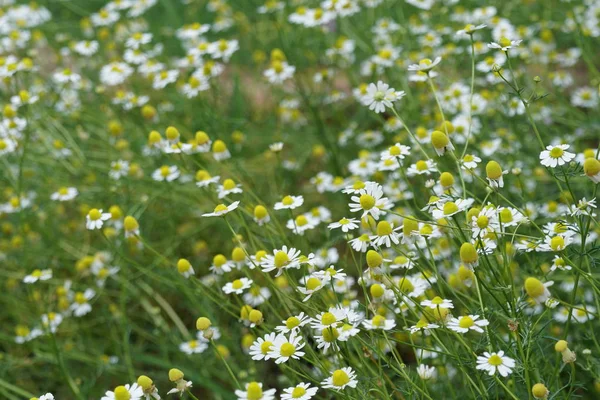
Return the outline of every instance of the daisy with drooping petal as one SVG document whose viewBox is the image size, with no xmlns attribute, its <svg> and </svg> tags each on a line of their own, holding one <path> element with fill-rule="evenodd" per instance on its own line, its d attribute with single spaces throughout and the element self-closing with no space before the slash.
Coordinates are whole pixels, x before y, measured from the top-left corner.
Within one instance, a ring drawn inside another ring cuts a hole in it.
<svg viewBox="0 0 600 400">
<path fill-rule="evenodd" d="M 53 275 L 51 269 L 46 269 L 42 270 L 38 269 L 35 269 L 32 273 L 24 277 L 23 282 L 23 283 L 30 284 L 34 283 L 38 281 L 43 281 L 51 279 Z"/>
<path fill-rule="evenodd" d="M 191 340 L 186 342 L 181 343 L 179 347 L 180 351 L 188 355 L 197 354 L 203 353 L 208 347 L 208 345 L 206 342 L 197 340 Z"/>
<path fill-rule="evenodd" d="M 263 391 L 262 387 L 262 383 L 256 382 L 250 382 L 245 385 L 245 391 L 239 390 L 235 390 L 235 394 L 239 400 L 274 400 L 275 398 L 276 389 L 271 389 Z"/>
<path fill-rule="evenodd" d="M 280 364 L 286 362 L 291 358 L 298 360 L 305 354 L 301 349 L 305 346 L 301 336 L 294 332 L 291 332 L 288 339 L 284 334 L 280 334 L 275 338 L 269 357 L 275 359 L 275 364 Z"/>
<path fill-rule="evenodd" d="M 381 315 L 376 315 L 370 320 L 366 320 L 362 322 L 363 326 L 368 330 L 385 330 L 385 331 L 393 329 L 397 325 L 393 319 L 387 319 Z"/>
<path fill-rule="evenodd" d="M 356 378 L 356 374 L 351 367 L 345 367 L 334 371 L 331 376 L 322 381 L 321 384 L 324 388 L 328 388 L 336 390 L 342 390 L 347 387 L 356 388 L 358 382 Z"/>
<path fill-rule="evenodd" d="M 243 277 L 226 284 L 222 289 L 226 294 L 243 294 L 244 290 L 249 289 L 251 286 L 253 281 L 247 278 Z"/>
<path fill-rule="evenodd" d="M 263 337 L 260 337 L 254 341 L 249 350 L 249 354 L 251 355 L 253 360 L 269 360 L 271 357 L 271 352 L 273 349 L 273 344 L 277 335 L 277 334 L 273 332 L 268 334 Z"/>
<path fill-rule="evenodd" d="M 349 205 L 351 212 L 362 212 L 361 218 L 371 215 L 376 220 L 389 209 L 394 205 L 389 200 L 389 199 L 383 196 L 383 190 L 382 186 L 374 182 L 367 182 L 364 188 L 359 191 L 359 196 L 351 196 L 351 202 Z"/>
<path fill-rule="evenodd" d="M 318 389 L 317 387 L 310 387 L 310 383 L 299 383 L 298 385 L 290 387 L 283 389 L 283 393 L 281 395 L 281 400 L 310 400 L 317 393 Z"/>
<path fill-rule="evenodd" d="M 338 221 L 339 222 L 329 223 L 328 228 L 332 230 L 335 229 L 339 228 L 343 231 L 342 232 L 346 233 L 359 227 L 358 223 L 359 221 L 353 218 L 343 218 Z"/>
<path fill-rule="evenodd" d="M 303 312 L 295 316 L 292 316 L 287 319 L 281 322 L 285 325 L 276 326 L 275 330 L 283 334 L 294 332 L 299 332 L 300 328 L 309 323 L 310 317 Z"/>
<path fill-rule="evenodd" d="M 127 384 L 123 386 L 118 386 L 112 391 L 107 391 L 101 400 L 119 400 L 123 399 L 134 400 L 140 400 L 144 394 L 142 389 L 136 382 L 131 385 Z"/>
<path fill-rule="evenodd" d="M 71 311 L 75 317 L 80 317 L 85 315 L 90 312 L 92 308 L 89 302 L 96 294 L 93 289 L 87 289 L 83 292 L 78 292 L 74 294 L 73 302 L 69 308 L 69 311 Z"/>
<path fill-rule="evenodd" d="M 51 200 L 60 201 L 68 201 L 73 199 L 78 195 L 78 191 L 76 188 L 72 187 L 61 187 L 59 190 L 51 195 Z"/>
<path fill-rule="evenodd" d="M 221 204 L 217 205 L 212 213 L 207 213 L 201 215 L 204 217 L 217 217 L 222 216 L 236 209 L 237 209 L 238 206 L 240 202 L 239 201 L 235 201 L 228 206 Z"/>
<path fill-rule="evenodd" d="M 303 204 L 304 200 L 303 196 L 297 196 L 287 195 L 279 202 L 275 203 L 274 208 L 275 210 L 288 209 L 294 209 L 299 207 Z"/>
<path fill-rule="evenodd" d="M 448 309 L 449 308 L 454 308 L 454 306 L 452 302 L 452 300 L 444 299 L 438 296 L 437 296 L 430 300 L 425 300 L 420 302 L 421 306 L 426 307 L 433 309 L 442 308 Z"/>
<path fill-rule="evenodd" d="M 571 145 L 565 144 L 554 146 L 548 145 L 545 150 L 540 153 L 540 162 L 543 166 L 554 168 L 558 166 L 561 166 L 569 162 L 575 158 L 575 154 L 566 151 Z"/>
<path fill-rule="evenodd" d="M 89 230 L 99 229 L 102 228 L 104 221 L 111 219 L 111 213 L 103 213 L 101 209 L 96 209 L 94 208 L 89 211 L 86 217 L 86 228 Z"/>
<path fill-rule="evenodd" d="M 280 276 L 285 268 L 300 268 L 300 250 L 296 250 L 295 248 L 289 248 L 285 245 L 279 250 L 274 250 L 272 255 L 269 254 L 264 256 L 260 263 L 263 272 L 269 272 L 274 270 L 278 270 L 276 276 Z"/>
<path fill-rule="evenodd" d="M 504 351 L 494 352 L 495 353 L 484 352 L 483 356 L 478 356 L 476 369 L 485 371 L 491 376 L 498 373 L 503 377 L 508 376 L 512 371 L 516 364 L 514 359 L 504 355 Z"/>
<path fill-rule="evenodd" d="M 492 49 L 499 49 L 505 52 L 506 52 L 514 47 L 518 47 L 521 44 L 522 40 L 511 40 L 505 37 L 502 37 L 499 41 L 498 43 L 494 42 L 488 43 L 488 47 Z"/>
<path fill-rule="evenodd" d="M 466 316 L 462 316 L 457 318 L 453 318 L 448 322 L 447 327 L 452 330 L 456 332 L 462 333 L 466 333 L 472 330 L 480 333 L 484 332 L 482 328 L 489 325 L 489 321 L 485 319 L 479 319 L 479 315 L 468 315 Z"/>
<path fill-rule="evenodd" d="M 408 66 L 408 71 L 416 71 L 421 72 L 428 73 L 440 63 L 442 59 L 441 57 L 436 57 L 433 61 L 429 59 L 424 59 L 420 60 L 418 64 L 412 64 Z"/>
</svg>

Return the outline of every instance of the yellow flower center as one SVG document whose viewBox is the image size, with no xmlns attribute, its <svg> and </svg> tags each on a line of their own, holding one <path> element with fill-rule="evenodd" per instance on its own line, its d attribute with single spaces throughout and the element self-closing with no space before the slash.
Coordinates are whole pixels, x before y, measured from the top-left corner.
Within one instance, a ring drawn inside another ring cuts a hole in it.
<svg viewBox="0 0 600 400">
<path fill-rule="evenodd" d="M 292 398 L 300 398 L 306 394 L 306 390 L 302 387 L 298 386 L 294 388 L 294 389 L 292 392 Z"/>
<path fill-rule="evenodd" d="M 289 357 L 293 355 L 296 349 L 294 345 L 291 343 L 288 342 L 281 345 L 280 350 L 280 354 L 285 357 Z"/>
<path fill-rule="evenodd" d="M 564 154 L 564 150 L 562 148 L 558 147 L 555 147 L 550 150 L 550 156 L 553 158 L 559 158 Z"/>
<path fill-rule="evenodd" d="M 488 363 L 493 366 L 498 366 L 502 365 L 502 358 L 499 356 L 495 354 L 488 359 Z"/>
<path fill-rule="evenodd" d="M 453 202 L 447 202 L 446 204 L 445 202 L 443 209 L 444 215 L 449 215 L 458 212 L 459 210 L 458 206 Z"/>
<path fill-rule="evenodd" d="M 376 201 L 374 197 L 368 194 L 362 194 L 359 201 L 361 206 L 364 210 L 368 210 L 372 209 L 375 205 Z"/>
<path fill-rule="evenodd" d="M 115 400 L 130 400 L 131 396 L 128 390 L 128 389 L 123 386 L 119 386 L 115 388 L 114 392 Z"/>
<path fill-rule="evenodd" d="M 282 199 L 282 203 L 287 206 L 289 206 L 293 204 L 294 202 L 293 198 L 290 196 L 286 196 Z"/>
<path fill-rule="evenodd" d="M 465 316 L 460 319 L 458 324 L 459 326 L 459 327 L 468 329 L 474 325 L 474 320 L 469 316 Z"/>
<path fill-rule="evenodd" d="M 377 315 L 372 318 L 372 325 L 376 327 L 380 327 L 385 325 L 385 321 L 386 321 L 385 317 L 384 317 L 380 315 Z"/>
<path fill-rule="evenodd" d="M 250 400 L 260 400 L 263 396 L 263 392 L 261 386 L 256 382 L 252 382 L 248 384 L 247 389 L 247 399 Z"/>
<path fill-rule="evenodd" d="M 275 254 L 274 259 L 274 263 L 276 268 L 281 268 L 288 264 L 290 260 L 286 252 L 282 251 L 279 251 Z"/>
<path fill-rule="evenodd" d="M 227 206 L 224 205 L 224 204 L 220 204 L 216 206 L 214 210 L 215 213 L 223 212 L 227 210 Z"/>
<path fill-rule="evenodd" d="M 223 187 L 227 190 L 231 190 L 235 188 L 236 187 L 236 183 L 231 179 L 226 179 L 223 183 Z"/>
<path fill-rule="evenodd" d="M 93 209 L 89 211 L 89 218 L 94 221 L 98 220 L 101 218 L 101 214 L 99 210 L 97 209 Z"/>
<path fill-rule="evenodd" d="M 243 282 L 241 280 L 237 279 L 232 282 L 232 287 L 237 290 L 241 289 L 243 286 Z"/>
<path fill-rule="evenodd" d="M 334 386 L 340 387 L 350 382 L 350 379 L 346 372 L 342 370 L 337 370 L 333 373 L 332 378 L 332 382 Z"/>
<path fill-rule="evenodd" d="M 271 348 L 273 345 L 273 343 L 269 341 L 264 341 L 261 345 L 261 352 L 266 355 L 271 349 Z"/>
<path fill-rule="evenodd" d="M 333 314 L 329 312 L 325 312 L 321 318 L 321 322 L 322 324 L 327 326 L 332 324 L 336 322 L 337 320 L 334 314 Z"/>
<path fill-rule="evenodd" d="M 308 279 L 306 283 L 306 289 L 311 291 L 316 289 L 321 285 L 321 281 L 317 278 L 316 277 L 312 277 Z"/>
</svg>

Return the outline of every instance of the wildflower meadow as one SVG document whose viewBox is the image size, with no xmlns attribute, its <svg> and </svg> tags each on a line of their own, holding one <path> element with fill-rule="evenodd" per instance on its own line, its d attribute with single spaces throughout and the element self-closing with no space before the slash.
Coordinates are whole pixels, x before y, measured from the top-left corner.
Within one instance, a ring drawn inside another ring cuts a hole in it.
<svg viewBox="0 0 600 400">
<path fill-rule="evenodd" d="M 567 400 L 600 398 L 600 224 L 598 209 L 600 178 L 600 0 L 36 0 L 0 0 L 0 400 L 310 400 L 424 399 Z"/>
</svg>

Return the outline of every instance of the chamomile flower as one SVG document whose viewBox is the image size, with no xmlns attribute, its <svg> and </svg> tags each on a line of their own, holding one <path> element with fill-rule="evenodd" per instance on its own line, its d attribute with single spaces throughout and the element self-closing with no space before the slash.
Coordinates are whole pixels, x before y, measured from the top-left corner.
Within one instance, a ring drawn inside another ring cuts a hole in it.
<svg viewBox="0 0 600 400">
<path fill-rule="evenodd" d="M 300 314 L 292 316 L 281 322 L 285 325 L 276 326 L 275 330 L 281 334 L 285 334 L 293 332 L 297 332 L 304 326 L 309 323 L 310 317 L 303 312 L 300 313 Z"/>
<path fill-rule="evenodd" d="M 476 369 L 485 371 L 491 376 L 497 373 L 499 373 L 503 378 L 511 374 L 513 369 L 516 365 L 515 360 L 505 355 L 503 351 L 490 353 L 485 351 L 482 356 L 477 356 L 477 362 Z"/>
<path fill-rule="evenodd" d="M 58 191 L 53 193 L 50 198 L 53 200 L 58 201 L 69 201 L 73 199 L 78 195 L 78 191 L 76 188 L 72 187 L 61 187 Z"/>
<path fill-rule="evenodd" d="M 69 308 L 75 317 L 80 317 L 85 315 L 91 312 L 92 308 L 89 302 L 96 294 L 93 289 L 87 289 L 83 292 L 76 292 L 73 298 L 73 302 Z"/>
<path fill-rule="evenodd" d="M 53 274 L 51 269 L 46 269 L 42 270 L 38 269 L 35 269 L 32 273 L 28 275 L 23 278 L 23 283 L 30 284 L 34 283 L 38 281 L 44 281 L 48 280 L 52 278 Z"/>
<path fill-rule="evenodd" d="M 163 181 L 170 182 L 175 180 L 181 175 L 177 166 L 170 166 L 164 165 L 157 169 L 153 172 L 152 177 L 155 181 Z"/>
<path fill-rule="evenodd" d="M 320 290 L 328 284 L 329 280 L 324 277 L 320 276 L 316 274 L 313 274 L 308 277 L 304 279 L 304 286 L 298 286 L 297 289 L 299 292 L 305 295 L 303 302 L 305 302 L 309 300 L 313 294 Z"/>
<path fill-rule="evenodd" d="M 435 367 L 426 365 L 424 364 L 419 364 L 417 368 L 417 373 L 420 378 L 425 381 L 430 380 L 436 377 L 437 373 Z"/>
<path fill-rule="evenodd" d="M 397 325 L 393 319 L 387 319 L 386 317 L 379 315 L 375 315 L 372 319 L 363 321 L 362 324 L 367 330 L 383 330 L 387 331 L 392 329 Z"/>
<path fill-rule="evenodd" d="M 565 151 L 570 147 L 567 143 L 562 145 L 553 146 L 551 145 L 547 146 L 545 150 L 540 153 L 540 162 L 543 166 L 554 168 L 558 166 L 561 166 L 569 162 L 575 158 L 575 154 Z"/>
<path fill-rule="evenodd" d="M 295 67 L 288 64 L 287 62 L 275 60 L 271 64 L 270 68 L 264 71 L 264 75 L 270 83 L 277 84 L 282 84 L 286 80 L 292 77 L 296 69 Z"/>
<path fill-rule="evenodd" d="M 217 205 L 212 213 L 207 213 L 201 215 L 204 217 L 218 217 L 223 216 L 230 212 L 238 208 L 240 201 L 236 201 L 234 202 L 227 206 L 228 205 L 221 204 Z"/>
<path fill-rule="evenodd" d="M 358 223 L 359 221 L 353 218 L 343 218 L 338 221 L 333 223 L 328 224 L 328 228 L 332 230 L 339 228 L 343 231 L 342 232 L 346 233 L 359 227 Z"/>
<path fill-rule="evenodd" d="M 189 355 L 202 353 L 208 348 L 208 344 L 206 342 L 197 340 L 189 340 L 191 341 L 184 342 L 179 345 L 179 350 L 184 353 Z"/>
<path fill-rule="evenodd" d="M 86 217 L 86 228 L 89 230 L 93 230 L 102 228 L 104 222 L 111 218 L 111 213 L 103 213 L 103 209 L 96 209 L 94 208 L 89 211 Z"/>
<path fill-rule="evenodd" d="M 397 91 L 382 81 L 378 81 L 377 84 L 372 83 L 368 86 L 366 95 L 363 98 L 363 104 L 369 107 L 369 109 L 379 113 L 384 112 L 386 108 L 392 108 L 394 102 L 405 96 L 403 91 Z"/>
<path fill-rule="evenodd" d="M 424 59 L 420 60 L 418 64 L 412 64 L 408 66 L 408 71 L 416 71 L 420 72 L 429 73 L 433 69 L 441 62 L 442 58 L 440 57 L 436 57 L 433 61 L 429 59 Z"/>
<path fill-rule="evenodd" d="M 300 268 L 300 250 L 296 250 L 295 248 L 289 248 L 284 245 L 281 249 L 273 251 L 273 254 L 266 254 L 260 262 L 263 272 L 270 272 L 274 270 L 278 270 L 276 276 L 282 275 L 283 269 Z"/>
<path fill-rule="evenodd" d="M 299 207 L 304 203 L 304 199 L 303 196 L 297 196 L 287 195 L 279 202 L 275 203 L 274 208 L 276 210 L 288 209 L 292 210 Z"/>
<path fill-rule="evenodd" d="M 538 304 L 542 304 L 551 297 L 551 293 L 548 289 L 548 287 L 552 286 L 554 282 L 550 281 L 543 283 L 534 277 L 530 277 L 525 280 L 524 287 L 526 293 Z"/>
<path fill-rule="evenodd" d="M 134 400 L 141 400 L 144 394 L 143 389 L 136 383 L 130 384 L 132 385 L 127 384 L 123 386 L 118 386 L 112 391 L 107 391 L 101 400 L 119 400 L 123 399 Z"/>
<path fill-rule="evenodd" d="M 386 221 L 381 221 L 377 224 L 376 231 L 376 235 L 370 236 L 371 243 L 375 246 L 382 247 L 391 247 L 393 243 L 398 245 L 400 241 L 400 235 L 396 232 L 402 228 L 394 228 L 394 225 Z"/>
<path fill-rule="evenodd" d="M 368 182 L 363 189 L 359 191 L 358 196 L 351 196 L 351 202 L 349 205 L 351 212 L 362 212 L 361 218 L 371 215 L 377 221 L 381 215 L 386 213 L 388 209 L 392 208 L 392 204 L 384 195 L 382 186 L 374 182 Z"/>
<path fill-rule="evenodd" d="M 472 330 L 480 333 L 484 332 L 482 328 L 489 325 L 489 321 L 485 319 L 479 319 L 479 315 L 467 315 L 456 318 L 452 318 L 447 324 L 447 327 L 452 330 L 456 332 L 462 333 L 466 333 Z"/>
<path fill-rule="evenodd" d="M 283 389 L 283 393 L 281 395 L 281 400 L 309 400 L 314 397 L 318 390 L 318 387 L 311 387 L 309 383 L 304 383 L 302 382 L 294 386 Z"/>
<path fill-rule="evenodd" d="M 262 390 L 262 383 L 254 382 L 250 382 L 245 385 L 245 391 L 239 390 L 235 390 L 235 394 L 238 400 L 274 400 L 275 398 L 276 389 Z"/>
<path fill-rule="evenodd" d="M 249 354 L 251 355 L 253 360 L 269 360 L 271 357 L 271 353 L 273 349 L 273 345 L 277 335 L 276 333 L 269 333 L 263 337 L 259 337 L 251 346 L 249 350 Z"/>
<path fill-rule="evenodd" d="M 425 300 L 420 302 L 421 306 L 426 307 L 432 309 L 445 308 L 443 309 L 454 308 L 454 306 L 452 302 L 452 300 L 444 299 L 438 296 L 437 296 L 430 300 Z"/>
<path fill-rule="evenodd" d="M 253 281 L 247 278 L 243 277 L 226 284 L 222 289 L 226 294 L 241 294 L 247 289 L 251 287 Z"/>
<path fill-rule="evenodd" d="M 511 40 L 505 37 L 502 37 L 499 41 L 498 43 L 494 42 L 488 43 L 488 47 L 492 49 L 499 49 L 505 52 L 506 52 L 511 49 L 517 47 L 521 44 L 522 40 Z"/>
<path fill-rule="evenodd" d="M 279 334 L 275 339 L 269 356 L 274 359 L 276 364 L 280 364 L 286 362 L 291 358 L 298 360 L 305 354 L 301 349 L 305 346 L 301 336 L 294 332 L 291 332 L 289 338 L 283 334 Z"/>
<path fill-rule="evenodd" d="M 321 382 L 322 387 L 337 390 L 342 390 L 347 387 L 356 388 L 358 382 L 356 378 L 356 374 L 351 367 L 345 367 L 340 369 L 336 370 L 327 378 Z"/>
</svg>

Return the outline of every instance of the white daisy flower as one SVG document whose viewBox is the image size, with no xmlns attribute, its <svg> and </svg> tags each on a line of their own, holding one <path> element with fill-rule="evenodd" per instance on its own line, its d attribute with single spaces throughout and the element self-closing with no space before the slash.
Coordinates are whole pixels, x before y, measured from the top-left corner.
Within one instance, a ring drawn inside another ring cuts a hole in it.
<svg viewBox="0 0 600 400">
<path fill-rule="evenodd" d="M 378 81 L 377 84 L 372 83 L 368 86 L 366 95 L 363 98 L 363 104 L 369 107 L 369 109 L 379 113 L 384 112 L 386 108 L 392 108 L 394 102 L 405 96 L 403 91 L 397 91 L 382 81 Z"/>
<path fill-rule="evenodd" d="M 262 387 L 262 383 L 254 382 L 250 382 L 245 385 L 245 391 L 239 390 L 235 390 L 235 394 L 239 400 L 275 400 L 275 395 L 276 389 L 271 389 L 263 391 Z"/>
<path fill-rule="evenodd" d="M 353 218 L 343 218 L 338 221 L 333 223 L 328 224 L 328 229 L 332 230 L 335 229 L 339 228 L 343 231 L 342 232 L 346 233 L 359 227 L 358 220 L 357 220 Z"/>
<path fill-rule="evenodd" d="M 286 362 L 291 358 L 298 360 L 305 354 L 301 349 L 305 346 L 301 336 L 298 336 L 296 332 L 291 332 L 288 340 L 284 334 L 279 334 L 274 340 L 272 349 L 269 356 L 274 359 L 276 364 L 280 364 Z"/>
<path fill-rule="evenodd" d="M 237 209 L 238 206 L 240 202 L 239 201 L 235 201 L 228 206 L 221 204 L 217 205 L 212 213 L 207 213 L 201 215 L 204 217 L 213 217 L 222 216 L 236 209 Z"/>
<path fill-rule="evenodd" d="M 107 391 L 101 400 L 118 400 L 126 398 L 130 400 L 140 400 L 144 394 L 142 389 L 136 382 L 131 385 L 127 384 L 123 386 L 118 386 L 112 391 Z"/>
<path fill-rule="evenodd" d="M 351 367 L 345 367 L 334 371 L 331 376 L 322 381 L 321 384 L 323 388 L 328 388 L 336 390 L 342 390 L 347 387 L 356 388 L 358 382 L 356 378 L 356 374 Z"/>
<path fill-rule="evenodd" d="M 103 213 L 101 209 L 96 209 L 94 208 L 89 211 L 86 217 L 86 228 L 89 230 L 93 230 L 102 228 L 104 221 L 108 220 L 112 217 L 110 213 Z"/>
<path fill-rule="evenodd" d="M 454 308 L 454 306 L 452 302 L 452 300 L 444 299 L 438 296 L 437 296 L 430 300 L 424 300 L 420 302 L 421 306 L 426 307 L 431 309 L 446 308 L 444 309 Z"/>
<path fill-rule="evenodd" d="M 263 337 L 259 337 L 251 346 L 249 350 L 249 353 L 253 360 L 268 360 L 272 357 L 270 355 L 273 348 L 273 343 L 277 337 L 277 333 L 269 333 Z"/>
<path fill-rule="evenodd" d="M 78 191 L 76 188 L 72 187 L 61 187 L 58 191 L 53 193 L 51 196 L 51 200 L 60 201 L 68 201 L 73 199 L 78 195 Z"/>
<path fill-rule="evenodd" d="M 318 389 L 317 387 L 310 387 L 310 383 L 305 383 L 301 382 L 295 386 L 284 389 L 281 395 L 281 400 L 310 400 L 317 393 Z"/>
<path fill-rule="evenodd" d="M 32 273 L 24 277 L 23 282 L 23 283 L 30 284 L 34 283 L 38 281 L 43 281 L 51 279 L 53 275 L 51 269 L 46 269 L 42 270 L 38 269 L 35 269 Z"/>
<path fill-rule="evenodd" d="M 392 329 L 397 325 L 393 319 L 387 319 L 383 316 L 379 315 L 375 315 L 371 320 L 366 320 L 361 323 L 368 330 L 383 330 L 387 331 Z"/>
<path fill-rule="evenodd" d="M 226 294 L 241 294 L 247 289 L 251 287 L 253 281 L 247 278 L 243 277 L 232 282 L 228 282 L 222 289 Z"/>
<path fill-rule="evenodd" d="M 505 356 L 503 351 L 493 352 L 495 353 L 484 352 L 483 356 L 478 356 L 476 369 L 486 371 L 490 376 L 499 373 L 503 378 L 511 374 L 512 370 L 515 366 L 515 360 L 509 357 Z"/>
<path fill-rule="evenodd" d="M 548 145 L 545 150 L 540 153 L 540 163 L 545 166 L 553 168 L 564 165 L 574 159 L 576 155 L 572 153 L 565 151 L 571 146 L 567 144 L 553 146 L 552 145 Z"/>
<path fill-rule="evenodd" d="M 288 209 L 294 209 L 299 207 L 304 203 L 304 199 L 303 196 L 297 196 L 287 195 L 279 202 L 275 203 L 274 208 L 275 210 Z"/>
<path fill-rule="evenodd" d="M 283 269 L 300 268 L 300 250 L 296 250 L 295 248 L 289 248 L 285 245 L 279 250 L 274 250 L 272 255 L 270 254 L 264 256 L 260 263 L 263 272 L 269 272 L 274 270 L 278 270 L 276 276 L 282 275 Z"/>
<path fill-rule="evenodd" d="M 447 324 L 448 328 L 456 332 L 462 333 L 466 333 L 472 330 L 481 333 L 485 332 L 481 328 L 489 325 L 489 321 L 485 319 L 479 319 L 479 315 L 469 315 L 456 318 L 452 318 Z"/>
</svg>

